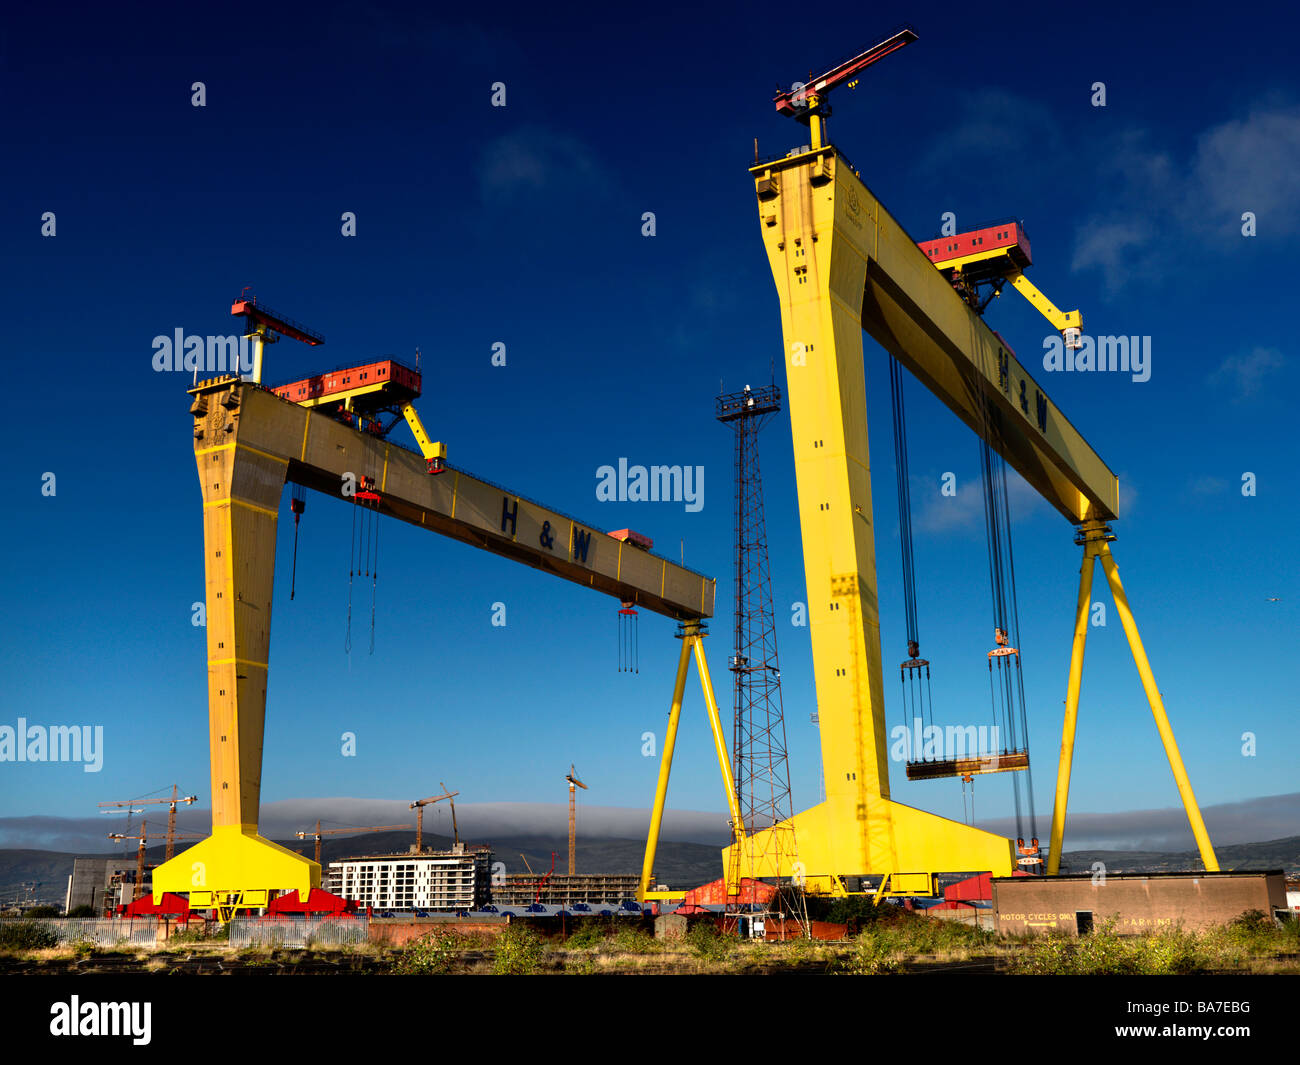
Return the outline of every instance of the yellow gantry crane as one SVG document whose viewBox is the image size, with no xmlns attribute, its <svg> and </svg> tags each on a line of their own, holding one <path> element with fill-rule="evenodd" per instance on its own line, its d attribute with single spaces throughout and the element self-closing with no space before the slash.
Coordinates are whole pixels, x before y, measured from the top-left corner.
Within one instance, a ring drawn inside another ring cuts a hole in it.
<svg viewBox="0 0 1300 1065">
<path fill-rule="evenodd" d="M 258 829 L 277 521 L 285 484 L 310 488 L 521 563 L 682 623 L 683 671 L 691 648 L 698 645 L 714 606 L 715 580 L 445 463 L 443 445 L 424 445 L 418 455 L 386 439 L 385 415 L 411 423 L 401 408 L 421 392 L 419 371 L 387 358 L 268 389 L 231 375 L 199 383 L 189 390 L 194 454 L 202 491 L 207 615 L 207 663 L 213 835 L 154 871 L 155 897 L 166 891 L 187 892 L 194 909 L 215 908 L 224 920 L 241 907 L 265 907 L 272 892 L 297 890 L 301 898 L 320 885 L 320 865 L 259 835 Z M 308 344 L 319 336 L 243 299 L 231 309 L 282 335 L 302 334 Z M 702 674 L 726 778 L 726 749 L 707 677 Z M 356 486 L 350 496 L 340 485 Z"/>
<path fill-rule="evenodd" d="M 448 790 L 444 782 L 439 783 L 444 789 L 444 793 L 439 795 L 415 801 L 410 804 L 410 808 L 417 810 L 415 854 L 423 854 L 422 839 L 422 827 L 423 811 L 425 806 L 436 803 L 445 799 L 449 801 L 453 825 L 454 843 L 459 844 L 458 828 L 456 822 L 454 802 L 454 796 L 460 793 Z"/>
<path fill-rule="evenodd" d="M 1108 547 L 1118 509 L 1118 480 L 984 320 L 964 288 L 970 266 L 995 258 L 1007 279 L 1039 308 L 1071 347 L 1078 346 L 1079 313 L 1059 311 L 1026 282 L 1004 245 L 995 256 L 930 256 L 909 237 L 824 136 L 828 92 L 870 63 L 917 38 L 908 29 L 797 90 L 776 96 L 777 110 L 809 123 L 812 144 L 752 168 L 761 233 L 780 303 L 827 800 L 793 817 L 801 868 L 762 868 L 754 874 L 799 879 L 811 890 L 839 894 L 872 888 L 876 895 L 934 894 L 938 873 L 983 870 L 1008 876 L 1017 864 L 1012 841 L 897 803 L 890 796 L 882 675 L 862 341 L 864 330 L 995 449 L 1023 478 L 1077 528 L 1084 554 L 1048 868 L 1054 874 L 1059 865 L 1094 558 L 1101 558 L 1206 869 L 1218 866 Z"/>
<path fill-rule="evenodd" d="M 564 778 L 568 785 L 569 804 L 568 837 L 568 874 L 573 876 L 576 872 L 576 788 L 589 789 L 577 776 L 575 767 L 571 764 L 570 771 Z"/>
</svg>

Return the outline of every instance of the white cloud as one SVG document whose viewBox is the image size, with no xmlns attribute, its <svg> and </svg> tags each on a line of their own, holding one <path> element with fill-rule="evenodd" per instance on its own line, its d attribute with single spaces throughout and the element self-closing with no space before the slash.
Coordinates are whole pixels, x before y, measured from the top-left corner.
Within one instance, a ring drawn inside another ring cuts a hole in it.
<svg viewBox="0 0 1300 1065">
<path fill-rule="evenodd" d="M 1242 214 L 1249 211 L 1256 214 L 1257 239 L 1266 241 L 1300 235 L 1300 201 L 1294 175 L 1300 171 L 1300 107 L 1289 105 L 1259 105 L 1245 117 L 1220 123 L 1203 131 L 1180 159 L 1176 152 L 1153 145 L 1147 132 L 1128 129 L 1097 144 L 1084 155 L 1095 181 L 1095 194 L 1107 205 L 1086 218 L 1076 234 L 1072 269 L 1099 271 L 1110 294 L 1135 281 L 1156 282 L 1172 274 L 1192 248 L 1204 256 L 1207 244 L 1223 249 L 1244 240 Z"/>
<path fill-rule="evenodd" d="M 1280 351 L 1273 348 L 1257 347 L 1247 354 L 1228 357 L 1208 378 L 1208 382 L 1213 388 L 1225 390 L 1236 403 L 1249 398 L 1259 393 L 1268 377 L 1285 364 L 1285 360 Z"/>
</svg>

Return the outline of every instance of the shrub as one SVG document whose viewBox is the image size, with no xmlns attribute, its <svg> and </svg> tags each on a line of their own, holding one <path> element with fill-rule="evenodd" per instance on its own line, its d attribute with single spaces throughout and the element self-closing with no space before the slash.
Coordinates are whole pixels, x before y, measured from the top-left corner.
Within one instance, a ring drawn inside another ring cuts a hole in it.
<svg viewBox="0 0 1300 1065">
<path fill-rule="evenodd" d="M 685 943 L 696 956 L 704 961 L 715 962 L 723 961 L 729 957 L 735 948 L 735 938 L 721 934 L 714 924 L 702 922 L 690 929 L 685 937 Z"/>
<path fill-rule="evenodd" d="M 405 975 L 425 975 L 444 974 L 449 972 L 456 958 L 458 950 L 454 934 L 446 932 L 431 932 L 407 944 L 399 953 L 394 968 L 395 972 Z"/>
<path fill-rule="evenodd" d="M 873 975 L 896 972 L 900 965 L 900 959 L 892 937 L 877 931 L 863 931 L 856 939 L 852 950 L 841 966 L 840 972 L 852 975 Z"/>
<path fill-rule="evenodd" d="M 86 919 L 93 919 L 99 916 L 93 907 L 85 904 L 81 904 L 69 910 L 66 916 L 69 918 Z"/>
<path fill-rule="evenodd" d="M 612 919 L 609 924 L 598 920 L 584 921 L 575 927 L 565 941 L 565 946 L 574 949 L 589 949 L 599 947 L 613 932 Z"/>
<path fill-rule="evenodd" d="M 1031 936 L 1019 947 L 1008 963 L 1008 971 L 1024 975 L 1060 975 L 1078 972 L 1075 966 L 1075 951 L 1073 942 L 1062 933 L 1054 932 L 1048 934 Z"/>
<path fill-rule="evenodd" d="M 638 928 L 625 926 L 618 929 L 612 939 L 611 946 L 614 951 L 620 953 L 640 954 L 655 953 L 662 951 L 664 947 L 653 935 Z"/>
<path fill-rule="evenodd" d="M 30 908 L 24 913 L 24 917 L 31 918 L 52 918 L 60 916 L 60 912 L 57 907 L 49 905 L 39 905 Z"/>
<path fill-rule="evenodd" d="M 535 931 L 524 926 L 511 924 L 497 939 L 492 972 L 497 975 L 529 975 L 536 972 L 546 951 L 541 939 Z"/>
<path fill-rule="evenodd" d="M 180 927 L 170 932 L 167 940 L 168 944 L 186 944 L 202 942 L 209 938 L 202 922 L 191 922 L 184 927 Z"/>
<path fill-rule="evenodd" d="M 1115 931 L 1113 921 L 1107 921 L 1092 932 L 1079 938 L 1075 952 L 1075 972 L 1087 975 L 1118 974 L 1135 974 L 1141 972 L 1144 949 L 1143 937 L 1122 937 Z"/>
<path fill-rule="evenodd" d="M 47 949 L 56 946 L 58 941 L 57 935 L 53 930 L 30 921 L 17 920 L 0 922 L 0 948 L 23 950 Z"/>
<path fill-rule="evenodd" d="M 1145 975 L 1169 975 L 1195 972 L 1202 965 L 1203 953 L 1199 939 L 1194 933 L 1174 929 L 1144 939 L 1141 945 L 1139 969 Z"/>
<path fill-rule="evenodd" d="M 94 941 L 87 938 L 79 938 L 69 941 L 64 945 L 79 959 L 87 957 L 96 950 L 98 946 Z"/>
</svg>

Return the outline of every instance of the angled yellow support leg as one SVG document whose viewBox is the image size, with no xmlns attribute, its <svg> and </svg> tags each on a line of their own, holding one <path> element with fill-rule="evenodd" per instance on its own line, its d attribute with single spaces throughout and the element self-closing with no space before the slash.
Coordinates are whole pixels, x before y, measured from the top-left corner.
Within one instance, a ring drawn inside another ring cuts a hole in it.
<svg viewBox="0 0 1300 1065">
<path fill-rule="evenodd" d="M 704 651 L 702 638 L 698 635 L 693 638 L 694 652 L 707 709 L 716 752 L 730 811 L 732 827 L 732 844 L 738 846 L 745 839 L 745 831 L 729 757 L 727 745 Z M 731 877 L 733 863 L 728 861 L 724 863 L 724 877 Z M 728 895 L 738 891 L 738 884 L 727 883 Z"/>
<path fill-rule="evenodd" d="M 644 903 L 648 896 L 664 809 L 684 694 L 687 673 L 691 652 L 691 638 L 685 637 L 682 641 L 670 714 L 662 752 L 656 792 L 647 839 L 637 901 Z"/>
<path fill-rule="evenodd" d="M 885 896 L 887 887 L 893 875 L 892 871 L 883 877 L 873 897 L 873 906 L 879 905 Z"/>
<path fill-rule="evenodd" d="M 700 622 L 684 622 L 679 636 L 682 644 L 668 726 L 665 738 L 638 893 L 638 901 L 681 898 L 684 892 L 651 892 L 650 883 L 665 804 L 690 657 L 694 653 L 732 821 L 733 846 L 744 839 L 744 829 L 720 715 L 703 647 L 703 630 Z M 724 862 L 724 877 L 729 875 L 726 871 L 729 867 Z M 728 884 L 729 891 L 735 886 Z"/>
<path fill-rule="evenodd" d="M 1143 647 L 1140 636 L 1116 567 L 1107 543 L 1102 542 L 1097 551 L 1100 558 L 1158 729 L 1206 871 L 1219 871 L 1219 866 L 1174 737 L 1163 702 Z"/>
<path fill-rule="evenodd" d="M 1058 774 L 1046 870 L 1047 875 L 1056 876 L 1059 872 L 1065 818 L 1067 807 L 1083 665 L 1091 602 L 1091 590 L 1099 535 L 1104 527 L 1100 522 L 1088 522 L 1081 531 L 1084 551 L 1080 572 L 1080 581 L 1062 737 L 1058 768 Z"/>
</svg>

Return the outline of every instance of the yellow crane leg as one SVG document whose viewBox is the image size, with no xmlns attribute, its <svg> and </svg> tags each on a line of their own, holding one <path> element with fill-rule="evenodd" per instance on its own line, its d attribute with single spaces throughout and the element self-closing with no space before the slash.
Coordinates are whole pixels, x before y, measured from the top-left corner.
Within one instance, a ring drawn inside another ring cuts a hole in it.
<svg viewBox="0 0 1300 1065">
<path fill-rule="evenodd" d="M 693 639 L 695 658 L 705 699 L 716 752 L 731 815 L 733 845 L 741 845 L 745 835 L 742 815 L 740 810 L 725 737 L 704 651 L 702 638 L 696 635 Z M 735 892 L 739 885 L 730 883 L 726 885 L 729 895 Z M 731 863 L 724 863 L 724 876 L 731 876 Z"/>
<path fill-rule="evenodd" d="M 638 894 L 638 901 L 644 903 L 650 893 L 650 884 L 664 809 L 684 694 L 693 637 L 683 637 L 668 724 L 662 754 L 655 797 L 648 834 Z"/>
<path fill-rule="evenodd" d="M 1059 874 L 1064 825 L 1067 807 L 1085 648 L 1091 601 L 1091 592 L 1096 556 L 1096 540 L 1085 539 L 1078 598 L 1057 781 L 1046 872 L 1052 877 Z M 1084 537 L 1095 530 L 1085 525 Z"/>
<path fill-rule="evenodd" d="M 1118 573 L 1117 567 L 1107 543 L 1102 542 L 1097 549 L 1140 676 L 1182 799 L 1205 869 L 1212 872 L 1220 869 L 1176 743 L 1163 702 L 1143 647 L 1139 633 Z"/>
<path fill-rule="evenodd" d="M 258 834 L 258 826 L 278 505 L 290 460 L 243 444 L 222 430 L 236 417 L 214 396 L 200 404 L 197 396 L 194 409 L 207 436 L 195 439 L 195 457 L 203 498 L 207 664 L 213 834 L 153 870 L 154 902 L 166 892 L 188 892 L 192 909 L 218 908 L 224 921 L 236 907 L 266 907 L 274 890 L 297 890 L 302 898 L 320 883 L 320 865 Z M 227 442 L 209 446 L 209 436 L 230 437 Z M 242 400 L 229 407 L 238 412 Z"/>
</svg>

